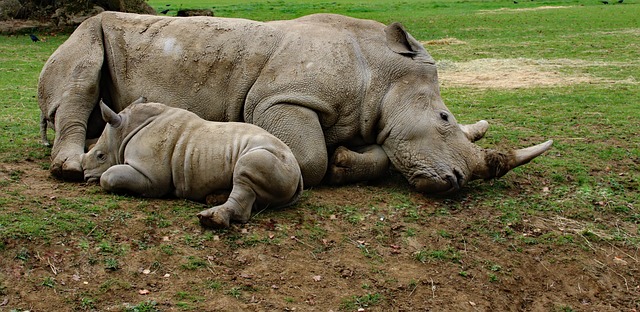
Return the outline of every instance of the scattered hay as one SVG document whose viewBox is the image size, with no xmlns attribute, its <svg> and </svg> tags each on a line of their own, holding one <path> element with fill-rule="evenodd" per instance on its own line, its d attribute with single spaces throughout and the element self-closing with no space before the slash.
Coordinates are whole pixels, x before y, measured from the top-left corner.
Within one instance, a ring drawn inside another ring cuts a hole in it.
<svg viewBox="0 0 640 312">
<path fill-rule="evenodd" d="M 438 39 L 434 40 L 426 41 L 421 42 L 421 44 L 426 45 L 454 45 L 467 44 L 467 43 L 456 38 L 448 37 L 446 38 Z"/>
<path fill-rule="evenodd" d="M 554 60 L 539 60 L 520 58 L 516 59 L 480 59 L 458 63 L 450 61 L 442 61 L 438 63 L 440 83 L 444 86 L 458 86 L 488 89 L 514 89 L 551 86 L 563 86 L 584 83 L 613 83 L 613 81 L 586 75 L 571 75 L 560 72 L 564 68 L 595 67 L 600 66 L 611 66 L 617 64 L 602 62 L 590 62 L 579 60 L 560 59 Z M 623 83 L 636 84 L 635 79 L 627 79 L 616 83 Z"/>
<path fill-rule="evenodd" d="M 491 10 L 480 10 L 475 14 L 484 14 L 505 13 L 517 13 L 533 11 L 545 10 L 554 9 L 564 9 L 571 8 L 574 6 L 540 6 L 542 7 L 528 8 L 519 8 L 515 9 L 509 8 L 503 8 Z"/>
</svg>

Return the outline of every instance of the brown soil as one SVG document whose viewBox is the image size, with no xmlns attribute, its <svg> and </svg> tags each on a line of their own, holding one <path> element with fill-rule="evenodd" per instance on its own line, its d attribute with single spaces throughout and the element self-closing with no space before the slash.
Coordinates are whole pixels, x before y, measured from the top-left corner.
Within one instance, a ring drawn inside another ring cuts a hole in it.
<svg viewBox="0 0 640 312">
<path fill-rule="evenodd" d="M 500 213 L 493 207 L 478 206 L 479 189 L 492 186 L 482 182 L 469 187 L 460 194 L 447 198 L 427 197 L 410 191 L 402 178 L 393 176 L 388 181 L 339 187 L 321 187 L 306 191 L 300 203 L 287 209 L 261 211 L 247 224 L 234 226 L 226 231 L 208 231 L 200 227 L 195 216 L 202 206 L 172 199 L 144 200 L 137 198 L 120 198 L 116 209 L 88 216 L 96 225 L 88 232 L 55 229 L 42 238 L 0 238 L 0 310 L 61 311 L 93 310 L 102 311 L 120 311 L 143 302 L 155 302 L 155 308 L 162 311 L 194 310 L 199 311 L 336 311 L 340 310 L 393 311 L 637 311 L 640 304 L 640 267 L 638 250 L 619 246 L 594 230 L 589 238 L 583 236 L 585 224 L 559 217 L 533 217 L 507 226 L 498 219 Z M 62 202 L 76 198 L 95 198 L 98 205 L 114 198 L 96 186 L 56 181 L 42 168 L 43 160 L 0 165 L 2 192 L 25 200 L 2 208 L 5 214 L 30 209 L 36 218 L 52 218 L 72 208 Z M 518 181 L 507 178 L 501 191 L 507 198 L 521 192 L 543 192 L 535 187 L 539 181 Z M 104 241 L 127 248 L 123 253 L 105 255 L 99 246 Z M 575 242 L 566 244 L 554 242 L 533 243 L 526 238 L 571 237 Z M 121 266 L 116 270 L 106 270 L 103 260 L 109 257 L 115 257 Z M 154 214 L 165 215 L 169 225 L 149 221 Z M 177 208 L 186 206 L 194 210 L 181 215 Z M 23 172 L 18 180 L 11 172 Z"/>
</svg>

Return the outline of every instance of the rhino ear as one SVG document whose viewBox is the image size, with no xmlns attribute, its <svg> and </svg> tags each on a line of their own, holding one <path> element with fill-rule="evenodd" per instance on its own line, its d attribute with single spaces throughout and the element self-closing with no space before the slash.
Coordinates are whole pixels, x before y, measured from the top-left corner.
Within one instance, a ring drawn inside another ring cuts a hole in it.
<svg viewBox="0 0 640 312">
<path fill-rule="evenodd" d="M 408 33 L 400 23 L 395 22 L 386 27 L 385 31 L 386 35 L 387 45 L 391 50 L 402 55 L 410 56 L 414 56 L 424 51 L 424 47 L 414 38 Z"/>
<path fill-rule="evenodd" d="M 121 116 L 120 116 L 112 110 L 111 110 L 101 99 L 99 104 L 101 109 L 102 117 L 104 121 L 117 128 L 121 123 Z"/>
</svg>

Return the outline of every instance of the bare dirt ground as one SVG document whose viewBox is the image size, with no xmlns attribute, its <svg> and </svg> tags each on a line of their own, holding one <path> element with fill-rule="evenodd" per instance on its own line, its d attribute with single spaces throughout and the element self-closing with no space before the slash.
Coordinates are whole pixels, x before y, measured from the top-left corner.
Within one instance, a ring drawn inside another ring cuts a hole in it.
<svg viewBox="0 0 640 312">
<path fill-rule="evenodd" d="M 199 227 L 195 215 L 202 206 L 173 199 L 144 200 L 124 197 L 112 208 L 87 216 L 93 223 L 88 231 L 55 229 L 43 237 L 21 238 L 3 237 L 0 261 L 0 310 L 59 311 L 97 310 L 102 311 L 148 311 L 141 304 L 162 311 L 276 311 L 477 311 L 637 311 L 640 303 L 640 267 L 638 250 L 622 247 L 602 237 L 583 237 L 585 224 L 557 217 L 533 217 L 505 226 L 494 207 L 479 207 L 477 188 L 496 187 L 481 182 L 450 198 L 427 197 L 410 191 L 401 177 L 392 176 L 388 181 L 339 187 L 322 187 L 307 191 L 300 203 L 291 208 L 261 212 L 247 224 L 234 226 L 227 231 L 210 231 Z M 3 192 L 27 199 L 20 204 L 4 204 L 5 214 L 30 209 L 36 218 L 54 218 L 71 208 L 63 201 L 94 196 L 97 204 L 110 197 L 97 186 L 56 181 L 42 167 L 44 161 L 24 161 L 0 166 Z M 512 180 L 507 176 L 501 191 L 506 199 L 521 192 L 536 192 L 544 178 L 535 176 L 523 181 Z M 104 263 L 110 257 L 120 262 L 118 269 L 107 269 Z M 105 241 L 117 252 L 105 250 Z M 16 172 L 23 172 L 17 180 L 10 175 Z M 559 242 L 562 238 L 574 241 L 566 244 Z M 554 242 L 547 242 L 544 237 L 555 237 Z M 186 206 L 187 212 L 175 209 Z"/>
</svg>

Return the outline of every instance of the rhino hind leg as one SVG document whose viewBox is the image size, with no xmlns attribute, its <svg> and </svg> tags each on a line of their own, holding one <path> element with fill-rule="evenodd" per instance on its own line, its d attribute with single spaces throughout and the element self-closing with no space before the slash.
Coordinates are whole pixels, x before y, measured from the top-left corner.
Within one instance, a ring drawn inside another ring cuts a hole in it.
<svg viewBox="0 0 640 312">
<path fill-rule="evenodd" d="M 197 215 L 202 225 L 207 227 L 220 228 L 228 227 L 231 221 L 245 223 L 249 221 L 253 207 L 258 206 L 280 207 L 288 205 L 297 200 L 302 190 L 302 177 L 297 162 L 293 156 L 280 155 L 278 156 L 264 149 L 256 149 L 240 157 L 236 164 L 233 176 L 233 186 L 228 198 L 224 204 L 204 210 Z"/>
<path fill-rule="evenodd" d="M 236 190 L 236 194 L 232 192 L 227 200 L 224 204 L 204 210 L 197 214 L 201 224 L 206 227 L 217 228 L 224 228 L 229 227 L 231 221 L 237 221 L 243 223 L 249 222 L 253 205 L 255 201 L 255 194 L 250 190 L 244 190 L 240 191 Z M 235 200 L 235 197 L 241 196 L 241 201 Z M 241 193 L 242 195 L 237 194 L 237 193 Z"/>
<path fill-rule="evenodd" d="M 328 166 L 328 155 L 325 143 L 324 134 L 317 113 L 310 109 L 296 105 L 290 105 L 283 102 L 276 105 L 271 105 L 268 109 L 254 113 L 255 118 L 253 123 L 279 138 L 289 147 L 297 160 L 304 180 L 304 186 L 309 187 L 319 185 L 322 181 L 326 173 Z M 306 129 L 302 133 L 300 129 Z"/>
</svg>

